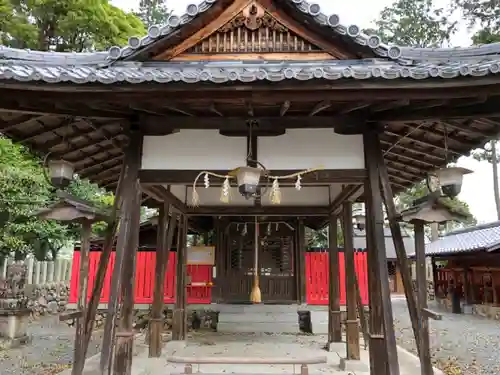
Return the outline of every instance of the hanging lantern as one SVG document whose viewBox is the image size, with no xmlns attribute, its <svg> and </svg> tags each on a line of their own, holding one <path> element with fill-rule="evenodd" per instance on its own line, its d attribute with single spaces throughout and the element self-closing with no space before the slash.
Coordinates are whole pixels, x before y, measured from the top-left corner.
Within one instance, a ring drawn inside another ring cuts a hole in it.
<svg viewBox="0 0 500 375">
<path fill-rule="evenodd" d="M 240 167 L 233 170 L 229 175 L 235 176 L 237 180 L 238 190 L 241 195 L 248 199 L 257 194 L 257 190 L 263 170 L 259 168 L 244 166 L 245 167 Z"/>
<path fill-rule="evenodd" d="M 61 159 L 57 160 L 49 160 L 48 165 L 50 180 L 53 185 L 59 188 L 63 188 L 69 185 L 69 183 L 73 180 L 74 172 L 74 168 L 73 164 Z"/>
<path fill-rule="evenodd" d="M 365 229 L 366 225 L 366 217 L 364 214 L 360 213 L 353 216 L 353 221 L 359 231 L 363 231 Z"/>
<path fill-rule="evenodd" d="M 454 198 L 460 193 L 463 181 L 463 176 L 467 174 L 472 173 L 472 171 L 468 169 L 460 167 L 448 167 L 446 168 L 442 168 L 436 171 L 435 174 L 439 181 L 439 184 L 443 193 L 450 198 Z"/>
</svg>

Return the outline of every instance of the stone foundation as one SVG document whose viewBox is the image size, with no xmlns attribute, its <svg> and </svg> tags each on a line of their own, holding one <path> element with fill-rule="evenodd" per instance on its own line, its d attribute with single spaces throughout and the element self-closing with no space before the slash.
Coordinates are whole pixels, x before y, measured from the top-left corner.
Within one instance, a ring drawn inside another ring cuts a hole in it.
<svg viewBox="0 0 500 375">
<path fill-rule="evenodd" d="M 69 296 L 69 286 L 65 283 L 51 283 L 53 284 L 41 285 L 27 285 L 25 288 L 25 294 L 28 299 L 28 303 L 27 307 L 31 310 L 32 316 L 35 319 L 42 315 L 51 314 L 56 314 L 65 311 Z"/>
<path fill-rule="evenodd" d="M 188 310 L 187 317 L 188 330 L 204 330 L 217 331 L 218 317 L 218 312 L 210 309 L 198 309 L 194 310 Z M 151 312 L 151 308 L 147 310 L 134 310 L 133 319 L 133 325 L 134 329 L 139 331 L 147 329 Z M 173 313 L 171 308 L 164 308 L 163 313 L 164 331 L 170 331 L 172 327 L 172 317 Z M 107 311 L 103 310 L 99 310 L 96 315 L 95 328 L 101 328 L 104 324 Z M 76 320 L 74 318 L 67 321 L 68 325 L 73 326 Z"/>
<path fill-rule="evenodd" d="M 473 306 L 472 304 L 472 310 L 473 314 L 476 314 L 480 316 L 495 320 L 500 321 L 500 308 L 499 306 L 495 306 L 478 304 L 474 304 Z"/>
<path fill-rule="evenodd" d="M 27 328 L 31 311 L 27 309 L 0 309 L 0 349 L 8 349 L 16 347 L 26 343 L 30 340 L 27 334 Z"/>
</svg>

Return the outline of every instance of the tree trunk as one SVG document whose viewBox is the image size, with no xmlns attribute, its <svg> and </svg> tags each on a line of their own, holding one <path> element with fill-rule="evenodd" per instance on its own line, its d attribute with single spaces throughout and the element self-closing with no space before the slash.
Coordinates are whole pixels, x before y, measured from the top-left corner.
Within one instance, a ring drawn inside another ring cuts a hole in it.
<svg viewBox="0 0 500 375">
<path fill-rule="evenodd" d="M 492 165 L 493 179 L 494 195 L 496 207 L 497 215 L 497 219 L 500 220 L 500 196 L 498 176 L 498 163 L 496 151 L 496 140 L 492 140 L 491 143 L 492 161 L 491 159 Z"/>
</svg>

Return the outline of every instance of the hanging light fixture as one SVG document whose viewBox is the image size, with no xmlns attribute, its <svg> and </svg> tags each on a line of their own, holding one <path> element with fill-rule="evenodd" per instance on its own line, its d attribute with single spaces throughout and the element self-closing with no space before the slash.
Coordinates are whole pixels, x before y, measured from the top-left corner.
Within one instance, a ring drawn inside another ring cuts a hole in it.
<svg viewBox="0 0 500 375">
<path fill-rule="evenodd" d="M 363 231 L 365 229 L 366 225 L 366 216 L 362 213 L 358 213 L 353 216 L 353 223 L 359 231 Z"/>
<path fill-rule="evenodd" d="M 300 191 L 302 187 L 301 182 L 303 175 L 324 169 L 321 167 L 306 169 L 292 174 L 280 176 L 272 175 L 263 164 L 256 160 L 252 160 L 252 146 L 251 142 L 252 138 L 252 130 L 253 124 L 249 123 L 249 152 L 246 159 L 246 165 L 235 168 L 226 175 L 224 175 L 209 171 L 201 171 L 196 177 L 193 183 L 192 190 L 191 205 L 195 207 L 199 206 L 200 200 L 197 190 L 197 185 L 200 178 L 203 177 L 204 187 L 209 189 L 210 185 L 210 176 L 224 180 L 223 181 L 221 192 L 220 201 L 224 203 L 229 203 L 230 197 L 231 180 L 235 180 L 240 194 L 247 199 L 255 198 L 263 196 L 267 193 L 272 204 L 280 204 L 282 196 L 279 181 L 286 180 L 295 180 L 295 189 Z M 265 180 L 265 184 L 264 189 L 260 186 L 263 179 Z"/>
<path fill-rule="evenodd" d="M 450 167 L 446 166 L 435 171 L 427 176 L 427 184 L 428 188 L 431 193 L 436 192 L 440 189 L 444 195 L 452 199 L 456 197 L 461 191 L 464 175 L 472 173 L 472 171 L 465 168 L 453 166 Z M 446 125 L 444 125 L 445 160 L 447 166 L 448 164 L 448 155 L 447 132 Z"/>
</svg>

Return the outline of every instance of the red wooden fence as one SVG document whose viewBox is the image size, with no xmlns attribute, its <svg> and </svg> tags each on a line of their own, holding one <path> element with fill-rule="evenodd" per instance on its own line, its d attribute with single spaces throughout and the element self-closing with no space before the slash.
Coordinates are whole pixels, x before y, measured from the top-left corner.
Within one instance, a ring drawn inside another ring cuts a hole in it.
<svg viewBox="0 0 500 375">
<path fill-rule="evenodd" d="M 314 305 L 328 305 L 329 283 L 329 276 L 328 272 L 329 262 L 329 254 L 326 252 L 314 252 L 310 253 L 306 253 L 306 291 L 307 298 L 306 303 Z M 368 284 L 367 261 L 367 252 L 355 252 L 355 265 L 362 301 L 364 305 L 368 305 Z M 340 304 L 345 306 L 346 300 L 345 281 L 344 252 L 339 253 Z"/>
<path fill-rule="evenodd" d="M 138 251 L 136 261 L 135 288 L 135 303 L 142 304 L 152 304 L 156 253 L 153 251 Z M 165 280 L 164 303 L 174 303 L 176 252 L 170 252 Z M 207 304 L 211 303 L 211 287 L 207 286 L 188 286 L 188 303 L 195 304 Z M 187 268 L 187 274 L 191 276 L 192 283 L 207 282 L 212 282 L 212 267 L 204 265 L 189 265 Z M 70 290 L 69 303 L 76 303 L 78 286 L 80 259 L 80 251 L 74 251 L 72 267 L 72 275 L 70 285 Z M 89 255 L 89 281 L 88 296 L 90 296 L 94 283 L 101 253 L 92 251 Z M 101 298 L 101 303 L 105 303 L 109 302 L 111 277 L 115 259 L 115 252 L 111 253 L 110 265 L 106 273 L 104 286 Z"/>
<path fill-rule="evenodd" d="M 324 252 L 306 253 L 307 304 L 324 305 L 328 304 L 328 285 L 329 280 L 328 271 L 328 253 Z M 135 281 L 135 303 L 152 304 L 156 251 L 139 251 L 137 255 Z M 355 263 L 363 304 L 368 304 L 367 258 L 365 252 L 357 252 L 355 256 Z M 176 253 L 171 251 L 166 274 L 164 298 L 164 303 L 173 303 L 175 290 L 175 273 Z M 195 304 L 211 304 L 211 286 L 188 286 L 188 303 Z M 186 274 L 190 275 L 192 283 L 212 282 L 212 266 L 204 266 L 188 265 Z M 69 303 L 76 303 L 78 286 L 80 259 L 80 252 L 75 250 L 73 258 Z M 88 296 L 90 296 L 93 287 L 101 253 L 92 251 L 89 256 L 89 281 Z M 110 266 L 106 272 L 105 281 L 101 298 L 101 303 L 109 302 L 111 277 L 116 253 L 112 252 Z M 339 252 L 339 257 L 341 304 L 345 304 L 345 285 L 344 254 Z"/>
</svg>

